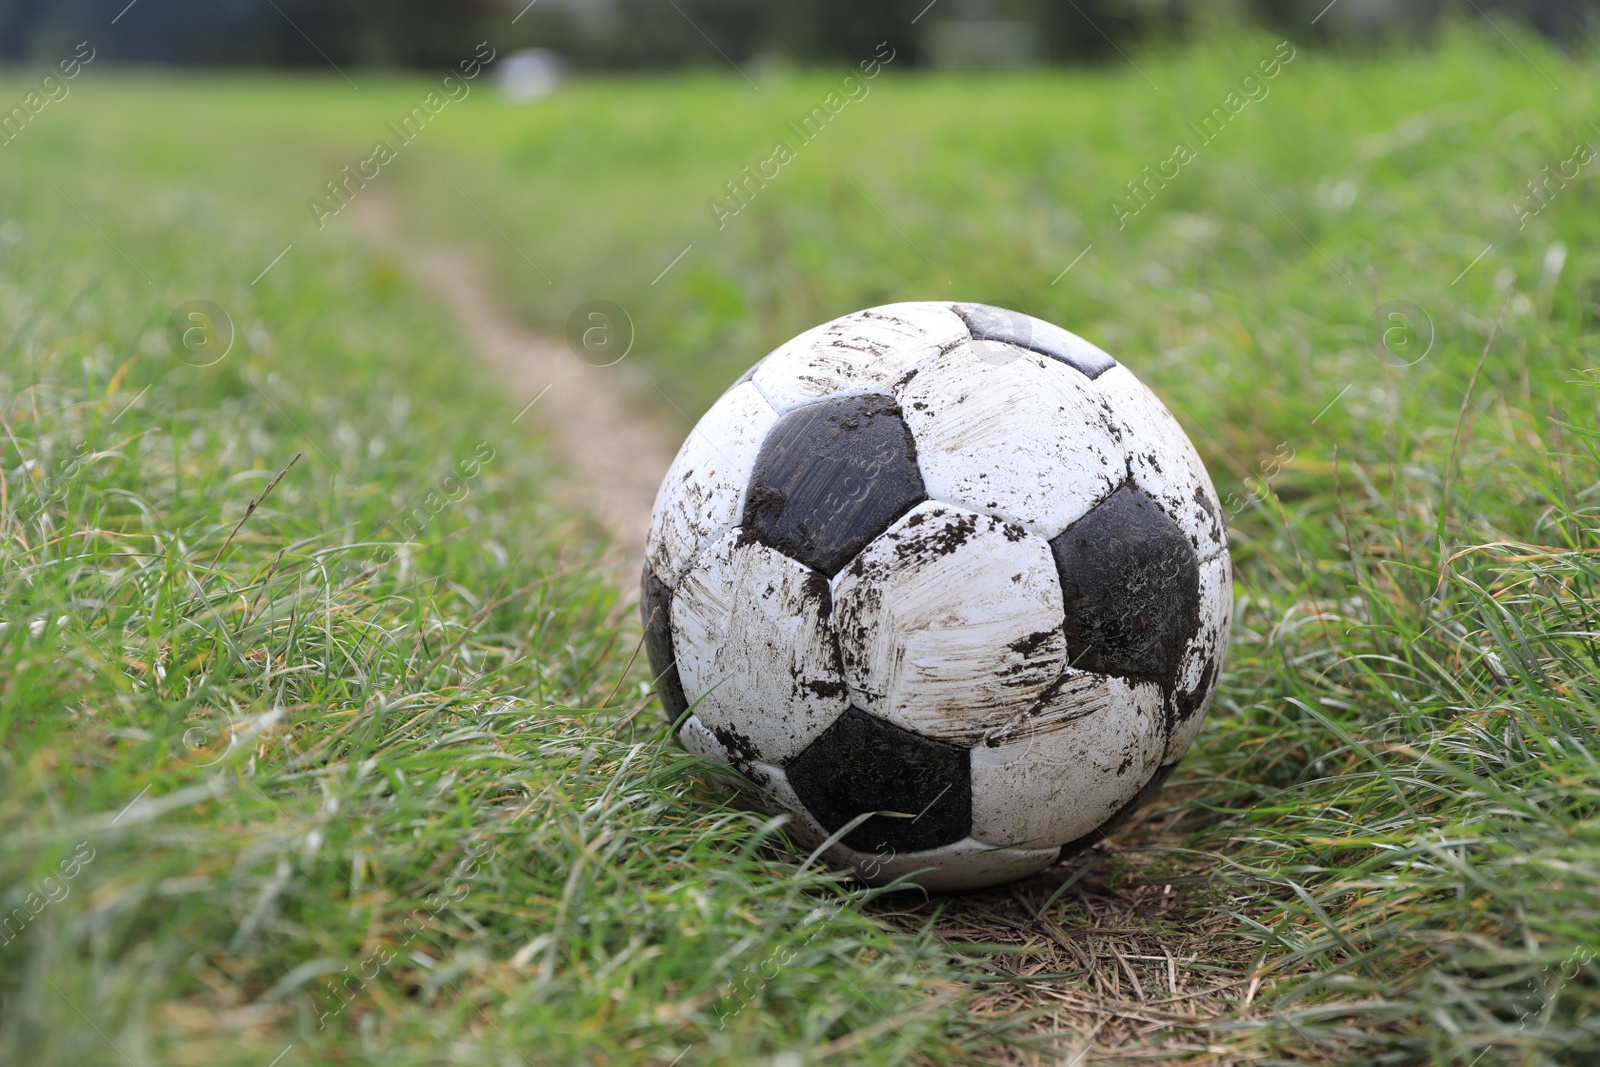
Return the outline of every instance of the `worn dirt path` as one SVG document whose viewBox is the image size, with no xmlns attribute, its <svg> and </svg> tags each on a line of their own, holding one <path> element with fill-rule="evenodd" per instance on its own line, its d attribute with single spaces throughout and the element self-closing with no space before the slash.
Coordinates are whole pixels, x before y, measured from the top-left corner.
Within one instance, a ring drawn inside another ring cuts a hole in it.
<svg viewBox="0 0 1600 1067">
<path fill-rule="evenodd" d="M 536 401 L 517 421 L 544 425 L 570 476 L 557 490 L 560 497 L 588 509 L 613 537 L 608 555 L 618 581 L 635 595 L 654 498 L 678 447 L 671 430 L 628 408 L 618 393 L 616 373 L 580 361 L 562 341 L 530 332 L 505 317 L 493 302 L 482 267 L 460 249 L 439 246 L 409 247 L 398 235 L 391 204 L 377 196 L 356 202 L 358 226 L 405 260 L 413 274 L 453 310 L 483 358 L 507 384 L 512 395 Z"/>
</svg>

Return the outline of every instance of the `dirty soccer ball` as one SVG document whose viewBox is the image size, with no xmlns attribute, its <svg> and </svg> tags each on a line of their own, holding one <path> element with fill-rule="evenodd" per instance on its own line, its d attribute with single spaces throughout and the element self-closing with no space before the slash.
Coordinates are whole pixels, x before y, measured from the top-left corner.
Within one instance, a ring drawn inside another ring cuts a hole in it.
<svg viewBox="0 0 1600 1067">
<path fill-rule="evenodd" d="M 973 888 L 1023 877 L 1101 839 L 1156 793 L 1196 736 L 1218 679 L 1232 612 L 1230 564 L 1216 492 L 1183 430 L 1152 392 L 1102 350 L 1051 323 L 989 306 L 925 302 L 895 304 L 851 314 L 804 333 L 765 357 L 711 408 L 685 442 L 658 493 L 647 548 L 641 607 L 657 690 L 685 748 L 735 768 L 757 789 L 736 785 L 757 808 L 792 814 L 791 836 L 811 848 L 865 816 L 823 855 L 873 883 L 908 875 L 927 889 Z"/>
</svg>

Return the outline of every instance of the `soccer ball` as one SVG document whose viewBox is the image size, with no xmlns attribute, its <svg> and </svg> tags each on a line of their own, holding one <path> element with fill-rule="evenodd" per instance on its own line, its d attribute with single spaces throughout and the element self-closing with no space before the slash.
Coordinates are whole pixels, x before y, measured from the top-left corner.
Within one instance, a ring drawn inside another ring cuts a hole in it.
<svg viewBox="0 0 1600 1067">
<path fill-rule="evenodd" d="M 804 333 L 769 354 L 716 401 L 685 442 L 659 491 L 646 550 L 641 608 L 656 690 L 685 748 L 737 770 L 726 782 L 762 811 L 790 813 L 792 838 L 873 884 L 906 877 L 928 889 L 974 888 L 1021 878 L 1103 838 L 1157 792 L 1196 736 L 1218 679 L 1232 615 L 1230 564 L 1220 507 L 1206 471 L 1176 419 L 1133 374 L 1091 343 L 1046 321 L 984 305 L 924 302 L 887 305 L 845 316 Z"/>
</svg>

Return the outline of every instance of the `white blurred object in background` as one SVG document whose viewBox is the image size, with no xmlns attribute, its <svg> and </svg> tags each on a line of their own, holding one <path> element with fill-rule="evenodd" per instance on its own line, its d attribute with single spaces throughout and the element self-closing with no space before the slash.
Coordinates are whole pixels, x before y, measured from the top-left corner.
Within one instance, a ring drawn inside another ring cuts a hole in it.
<svg viewBox="0 0 1600 1067">
<path fill-rule="evenodd" d="M 528 103 L 546 96 L 555 90 L 562 77 L 564 65 L 562 58 L 556 53 L 547 49 L 531 48 L 516 51 L 501 60 L 498 70 L 499 85 L 506 98 L 515 103 Z"/>
</svg>

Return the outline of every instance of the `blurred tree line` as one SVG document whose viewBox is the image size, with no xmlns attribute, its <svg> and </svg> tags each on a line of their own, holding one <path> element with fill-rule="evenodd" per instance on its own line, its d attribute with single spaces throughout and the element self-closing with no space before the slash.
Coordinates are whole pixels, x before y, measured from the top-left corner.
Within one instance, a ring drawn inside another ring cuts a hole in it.
<svg viewBox="0 0 1600 1067">
<path fill-rule="evenodd" d="M 351 65 L 446 66 L 470 55 L 491 24 L 507 20 L 502 0 L 132 0 L 57 0 L 0 0 L 0 61 L 50 60 L 80 41 L 90 40 L 99 56 L 125 62 L 218 66 L 326 67 L 328 60 Z"/>
<path fill-rule="evenodd" d="M 317 67 L 328 63 L 425 67 L 451 65 L 486 38 L 502 52 L 525 45 L 552 48 L 581 66 L 596 68 L 659 68 L 709 64 L 771 56 L 803 62 L 854 61 L 888 40 L 912 64 L 938 58 L 929 41 L 960 39 L 975 23 L 1004 25 L 1027 44 L 1028 58 L 1062 63 L 1103 61 L 1144 40 L 1181 37 L 1216 22 L 1256 21 L 1302 42 L 1368 43 L 1398 38 L 1425 39 L 1448 17 L 1477 18 L 1481 12 L 1517 20 L 1559 41 L 1587 38 L 1600 21 L 1600 0 L 1336 0 L 1330 8 L 1325 0 L 932 0 L 649 0 L 452 0 L 132 0 L 0 0 L 0 61 L 50 60 L 84 39 L 113 61 L 218 66 Z"/>
</svg>

